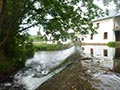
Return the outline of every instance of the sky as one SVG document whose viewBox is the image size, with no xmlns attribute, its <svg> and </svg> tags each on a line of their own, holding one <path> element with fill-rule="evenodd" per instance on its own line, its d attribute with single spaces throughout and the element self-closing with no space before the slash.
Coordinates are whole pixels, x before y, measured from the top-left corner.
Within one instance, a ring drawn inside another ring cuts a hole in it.
<svg viewBox="0 0 120 90">
<path fill-rule="evenodd" d="M 106 9 L 111 10 L 115 9 L 115 5 L 111 2 L 108 7 L 105 7 L 102 2 L 102 0 L 99 0 L 99 2 L 96 0 L 94 0 L 94 3 L 103 9 Z M 37 35 L 38 30 L 39 32 L 39 27 L 35 26 L 35 27 L 30 28 L 28 32 L 30 35 Z M 43 32 L 43 28 L 40 30 L 42 35 L 46 34 Z M 51 18 L 49 15 L 48 18 Z"/>
<path fill-rule="evenodd" d="M 28 32 L 30 35 L 37 35 L 37 33 L 39 30 L 39 29 L 36 25 L 35 27 L 31 27 Z"/>
<path fill-rule="evenodd" d="M 98 0 L 94 0 L 94 3 L 100 7 L 100 8 L 105 9 L 111 10 L 115 9 L 116 6 L 115 6 L 114 2 L 109 3 L 109 5 L 108 6 L 104 6 L 104 5 L 102 0 L 96 1 Z"/>
</svg>

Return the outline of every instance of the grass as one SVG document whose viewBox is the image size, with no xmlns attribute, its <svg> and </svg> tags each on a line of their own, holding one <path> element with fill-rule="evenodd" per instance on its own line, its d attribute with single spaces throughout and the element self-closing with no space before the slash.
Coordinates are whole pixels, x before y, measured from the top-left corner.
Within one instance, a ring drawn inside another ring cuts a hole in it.
<svg viewBox="0 0 120 90">
<path fill-rule="evenodd" d="M 63 44 L 65 45 L 59 44 L 52 44 L 38 43 L 34 43 L 35 52 L 36 51 L 51 51 L 62 50 L 67 48 L 70 47 L 70 44 Z"/>
</svg>

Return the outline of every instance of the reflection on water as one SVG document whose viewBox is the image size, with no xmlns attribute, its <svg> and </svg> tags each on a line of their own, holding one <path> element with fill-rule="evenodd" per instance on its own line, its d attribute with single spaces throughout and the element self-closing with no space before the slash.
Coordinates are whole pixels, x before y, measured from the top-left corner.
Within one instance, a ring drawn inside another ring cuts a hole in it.
<svg viewBox="0 0 120 90">
<path fill-rule="evenodd" d="M 88 54 L 93 54 L 91 55 L 95 56 L 108 57 L 109 59 L 113 59 L 115 53 L 115 49 L 114 48 L 110 48 L 107 46 L 103 46 L 99 45 L 101 46 L 93 45 L 86 45 L 82 47 L 84 47 L 84 52 Z"/>
<path fill-rule="evenodd" d="M 100 62 L 100 66 L 107 67 L 112 70 L 116 72 L 120 73 L 120 48 L 111 48 L 107 46 L 103 45 L 98 46 L 96 45 L 85 45 L 84 47 L 83 45 L 84 51 L 84 53 L 89 54 L 95 57 L 100 58 L 102 59 L 98 62 Z"/>
<path fill-rule="evenodd" d="M 113 68 L 115 72 L 116 72 L 120 73 L 120 48 L 116 48 L 115 51 L 115 55 L 113 59 L 114 59 L 114 68 Z"/>
<path fill-rule="evenodd" d="M 113 48 L 109 48 L 108 46 L 103 46 L 99 45 L 101 46 L 93 45 L 85 45 L 87 46 L 83 46 L 84 50 L 84 55 L 86 55 L 84 60 L 82 61 L 81 62 L 83 67 L 86 68 L 86 72 L 85 73 L 89 75 L 91 75 L 91 76 L 93 80 L 90 81 L 94 87 L 95 87 L 99 90 L 120 90 L 120 60 L 119 55 L 120 49 L 116 48 L 117 49 Z"/>
</svg>

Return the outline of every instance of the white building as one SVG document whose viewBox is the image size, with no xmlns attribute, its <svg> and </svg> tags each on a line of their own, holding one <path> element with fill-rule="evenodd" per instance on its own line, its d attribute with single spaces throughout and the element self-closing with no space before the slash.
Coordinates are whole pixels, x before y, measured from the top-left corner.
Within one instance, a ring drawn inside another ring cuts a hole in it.
<svg viewBox="0 0 120 90">
<path fill-rule="evenodd" d="M 120 13 L 117 13 L 117 14 L 113 11 L 111 11 L 109 15 L 110 16 L 106 16 L 95 20 L 93 20 L 93 25 L 98 27 L 97 31 L 98 33 L 93 35 L 93 34 L 86 35 L 84 38 L 81 38 L 82 43 L 91 44 L 106 44 L 111 41 L 120 41 Z"/>
</svg>

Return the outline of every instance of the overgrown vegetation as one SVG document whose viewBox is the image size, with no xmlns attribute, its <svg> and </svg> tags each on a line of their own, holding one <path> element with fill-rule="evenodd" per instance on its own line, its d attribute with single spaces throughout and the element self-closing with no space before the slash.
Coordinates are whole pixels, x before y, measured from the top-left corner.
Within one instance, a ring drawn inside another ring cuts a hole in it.
<svg viewBox="0 0 120 90">
<path fill-rule="evenodd" d="M 107 46 L 108 45 L 110 47 L 115 47 L 116 46 L 116 42 L 108 42 Z"/>
</svg>

